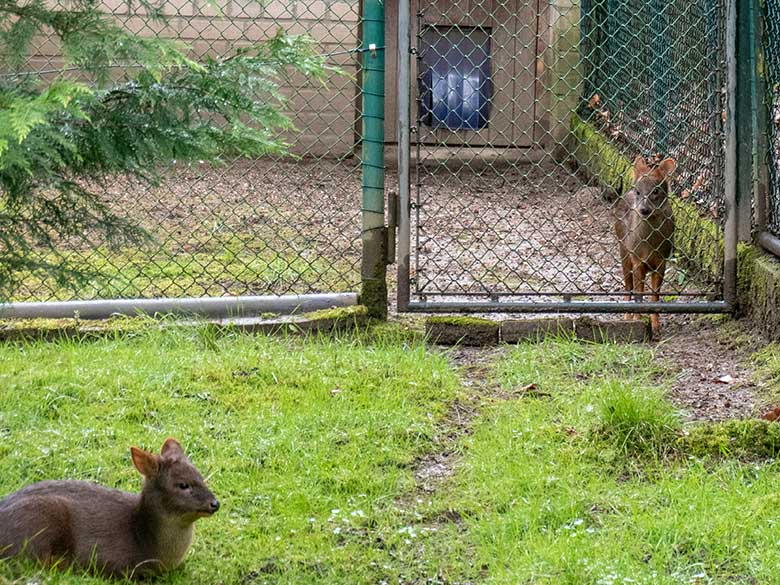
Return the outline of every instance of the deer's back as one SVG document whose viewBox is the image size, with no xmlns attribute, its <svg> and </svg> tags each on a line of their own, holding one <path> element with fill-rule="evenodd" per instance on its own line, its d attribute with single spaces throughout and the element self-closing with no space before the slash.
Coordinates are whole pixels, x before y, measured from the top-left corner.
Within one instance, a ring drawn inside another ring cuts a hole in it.
<svg viewBox="0 0 780 585">
<path fill-rule="evenodd" d="M 138 495 L 104 487 L 93 483 L 80 481 L 45 481 L 28 486 L 0 501 L 0 549 L 8 556 L 17 554 L 22 547 L 32 556 L 46 560 L 61 557 L 85 566 L 97 558 L 99 567 L 110 573 L 121 573 L 138 560 L 140 551 L 133 530 L 134 513 L 139 501 Z"/>
</svg>

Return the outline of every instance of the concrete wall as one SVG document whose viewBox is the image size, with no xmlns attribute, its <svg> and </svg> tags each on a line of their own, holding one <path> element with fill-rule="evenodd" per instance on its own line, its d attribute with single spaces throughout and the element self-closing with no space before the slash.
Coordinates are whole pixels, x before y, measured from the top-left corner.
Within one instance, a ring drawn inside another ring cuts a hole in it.
<svg viewBox="0 0 780 585">
<path fill-rule="evenodd" d="M 580 0 L 550 0 L 548 9 L 547 46 L 541 57 L 545 69 L 544 82 L 547 89 L 545 93 L 550 146 L 554 149 L 560 149 L 565 143 L 569 134 L 571 113 L 577 109 L 582 92 L 583 78 L 579 49 L 580 39 Z"/>
<path fill-rule="evenodd" d="M 485 14 L 486 22 L 464 21 L 467 25 L 484 24 L 507 37 L 494 39 L 497 75 L 508 78 L 494 80 L 501 93 L 495 96 L 494 113 L 491 128 L 484 136 L 466 136 L 462 131 L 447 137 L 436 137 L 439 143 L 462 143 L 525 147 L 543 145 L 549 149 L 562 144 L 568 134 L 570 112 L 576 109 L 581 92 L 582 74 L 579 62 L 579 0 L 511 0 L 511 5 L 493 0 L 478 0 L 467 14 Z M 151 22 L 138 6 L 128 0 L 103 0 L 103 9 L 112 14 L 130 30 L 143 36 L 160 36 L 179 39 L 188 44 L 198 57 L 229 55 L 238 47 L 264 40 L 274 35 L 279 27 L 290 33 L 306 33 L 315 38 L 322 53 L 342 52 L 359 46 L 359 22 L 360 0 L 215 0 L 214 5 L 204 0 L 167 0 L 165 11 L 169 18 L 168 24 Z M 356 114 L 358 110 L 359 55 L 341 55 L 331 56 L 327 62 L 340 67 L 352 77 L 330 74 L 324 86 L 294 75 L 283 85 L 283 93 L 290 98 L 288 112 L 299 131 L 286 137 L 297 154 L 339 157 L 351 151 L 357 139 Z M 397 0 L 387 0 L 386 57 L 386 133 L 388 142 L 395 142 L 397 101 L 395 84 L 397 60 L 395 55 Z M 34 70 L 51 69 L 60 66 L 59 48 L 52 38 L 40 38 L 30 64 Z M 436 22 L 436 7 L 448 17 L 441 22 L 457 20 L 453 4 L 426 0 L 428 21 Z M 419 9 L 419 1 L 413 0 L 413 9 Z M 412 23 L 415 28 L 418 20 L 413 16 Z M 517 52 L 517 46 L 527 48 Z"/>
<path fill-rule="evenodd" d="M 103 10 L 112 14 L 131 31 L 142 36 L 159 36 L 179 39 L 191 46 L 197 57 L 229 55 L 238 47 L 264 40 L 274 35 L 280 27 L 292 34 L 308 33 L 317 41 L 318 50 L 324 53 L 341 52 L 358 46 L 359 0 L 215 0 L 214 4 L 203 0 L 168 0 L 164 11 L 170 20 L 165 24 L 150 21 L 137 4 L 124 0 L 102 0 Z M 358 56 L 337 54 L 327 61 L 345 70 L 352 77 L 329 74 L 326 85 L 294 75 L 283 84 L 283 93 L 289 97 L 288 112 L 300 132 L 287 137 L 294 142 L 293 150 L 300 154 L 340 156 L 351 150 L 355 142 L 355 111 Z M 36 42 L 30 65 L 33 70 L 46 70 L 60 67 L 59 47 L 53 38 L 43 37 Z"/>
</svg>

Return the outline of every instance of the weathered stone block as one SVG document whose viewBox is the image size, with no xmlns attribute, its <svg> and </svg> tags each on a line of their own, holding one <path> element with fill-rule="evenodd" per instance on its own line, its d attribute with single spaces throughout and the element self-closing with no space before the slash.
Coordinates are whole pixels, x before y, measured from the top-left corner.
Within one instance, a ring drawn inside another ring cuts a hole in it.
<svg viewBox="0 0 780 585">
<path fill-rule="evenodd" d="M 477 346 L 494 345 L 498 343 L 499 323 L 486 319 L 458 316 L 434 316 L 426 319 L 425 326 L 426 337 L 433 343 L 444 345 L 460 345 Z"/>
<path fill-rule="evenodd" d="M 649 321 L 645 319 L 637 320 L 598 320 L 588 317 L 579 317 L 574 324 L 574 330 L 576 338 L 585 341 L 591 341 L 599 343 L 608 342 L 631 343 L 649 341 L 652 335 Z"/>
<path fill-rule="evenodd" d="M 504 321 L 501 325 L 501 341 L 508 343 L 516 343 L 524 341 L 540 341 L 549 336 L 573 335 L 574 331 L 574 320 L 570 317 L 553 317 L 549 318 L 517 319 Z"/>
</svg>

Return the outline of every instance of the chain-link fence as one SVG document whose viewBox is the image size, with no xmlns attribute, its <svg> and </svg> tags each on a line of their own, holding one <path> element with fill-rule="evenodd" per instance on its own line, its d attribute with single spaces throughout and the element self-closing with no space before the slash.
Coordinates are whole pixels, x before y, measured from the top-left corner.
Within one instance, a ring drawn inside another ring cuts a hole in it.
<svg viewBox="0 0 780 585">
<path fill-rule="evenodd" d="M 39 300 L 132 297 L 274 294 L 355 291 L 359 285 L 361 176 L 359 140 L 360 124 L 361 22 L 359 0 L 169 0 L 162 6 L 166 21 L 150 18 L 132 0 L 105 0 L 102 8 L 134 34 L 178 39 L 191 46 L 194 57 L 228 57 L 241 47 L 273 37 L 280 28 L 291 34 L 307 34 L 315 40 L 318 52 L 327 56 L 327 63 L 342 69 L 329 74 L 324 84 L 296 74 L 282 80 L 281 89 L 288 99 L 286 112 L 297 128 L 283 136 L 297 157 L 266 157 L 253 160 L 233 159 L 220 166 L 175 164 L 159 188 L 149 188 L 124 177 L 112 177 L 103 195 L 110 206 L 147 229 L 154 238 L 153 244 L 135 249 L 111 250 L 76 240 L 63 243 L 71 259 L 104 275 L 77 292 L 59 288 L 52 282 L 32 275 L 24 277 L 18 300 Z M 61 73 L 60 49 L 54 36 L 38 37 L 27 70 L 43 76 Z"/>
<path fill-rule="evenodd" d="M 683 198 L 722 216 L 722 150 L 723 146 L 722 123 L 724 112 L 721 95 L 724 88 L 723 6 L 710 0 L 694 2 L 653 0 L 646 2 L 584 0 L 582 28 L 583 35 L 584 93 L 580 113 L 607 132 L 612 143 L 628 156 L 659 153 L 676 159 L 679 168 L 675 188 Z"/>
<path fill-rule="evenodd" d="M 411 302 L 485 300 L 539 305 L 540 301 L 579 302 L 640 298 L 649 288 L 670 305 L 724 300 L 724 239 L 725 1 L 533 0 L 411 0 L 409 25 L 414 56 L 397 53 L 398 2 L 386 2 L 386 138 L 392 144 L 401 100 L 411 100 L 412 189 L 407 226 L 411 232 L 409 264 L 402 258 L 399 287 L 409 286 Z M 278 29 L 312 35 L 323 55 L 349 75 L 331 74 L 324 85 L 293 74 L 284 82 L 288 111 L 297 129 L 284 136 L 299 157 L 230 160 L 225 166 L 175 165 L 160 188 L 144 188 L 123 177 L 112 178 L 104 198 L 155 235 L 154 246 L 116 251 L 68 241 L 73 258 L 108 275 L 75 295 L 33 275 L 24 281 L 20 298 L 33 299 L 286 293 L 355 290 L 360 282 L 360 242 L 361 4 L 358 0 L 167 0 L 165 23 L 144 16 L 127 0 L 104 0 L 105 8 L 131 31 L 184 40 L 197 56 L 227 56 L 239 47 L 274 36 Z M 40 38 L 29 68 L 44 76 L 59 69 L 59 48 L 53 38 Z M 411 69 L 411 87 L 395 95 L 396 68 L 407 62 Z"/>
<path fill-rule="evenodd" d="M 478 0 L 466 3 L 421 0 L 411 3 L 414 53 L 412 62 L 413 174 L 409 279 L 411 309 L 487 300 L 527 311 L 543 301 L 560 302 L 621 300 L 629 294 L 656 289 L 662 278 L 661 301 L 705 303 L 723 299 L 724 137 L 725 17 L 723 3 L 708 1 L 557 0 L 546 2 Z M 642 176 L 633 190 L 632 171 Z"/>
<path fill-rule="evenodd" d="M 765 86 L 766 90 L 765 101 L 768 112 L 768 126 L 766 130 L 768 135 L 768 153 L 766 153 L 766 162 L 769 173 L 769 179 L 766 216 L 766 229 L 776 237 L 780 237 L 780 3 L 776 0 L 765 0 L 762 4 L 763 39 Z M 764 158 L 760 157 L 759 163 L 764 163 Z"/>
</svg>

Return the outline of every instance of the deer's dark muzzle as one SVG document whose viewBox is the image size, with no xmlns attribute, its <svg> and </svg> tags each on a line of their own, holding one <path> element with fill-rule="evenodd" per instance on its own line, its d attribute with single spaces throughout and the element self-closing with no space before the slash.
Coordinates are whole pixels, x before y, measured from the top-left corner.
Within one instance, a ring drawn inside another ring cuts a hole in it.
<svg viewBox="0 0 780 585">
<path fill-rule="evenodd" d="M 640 206 L 639 210 L 640 216 L 641 214 L 644 218 L 650 215 L 653 209 L 648 206 Z"/>
</svg>

